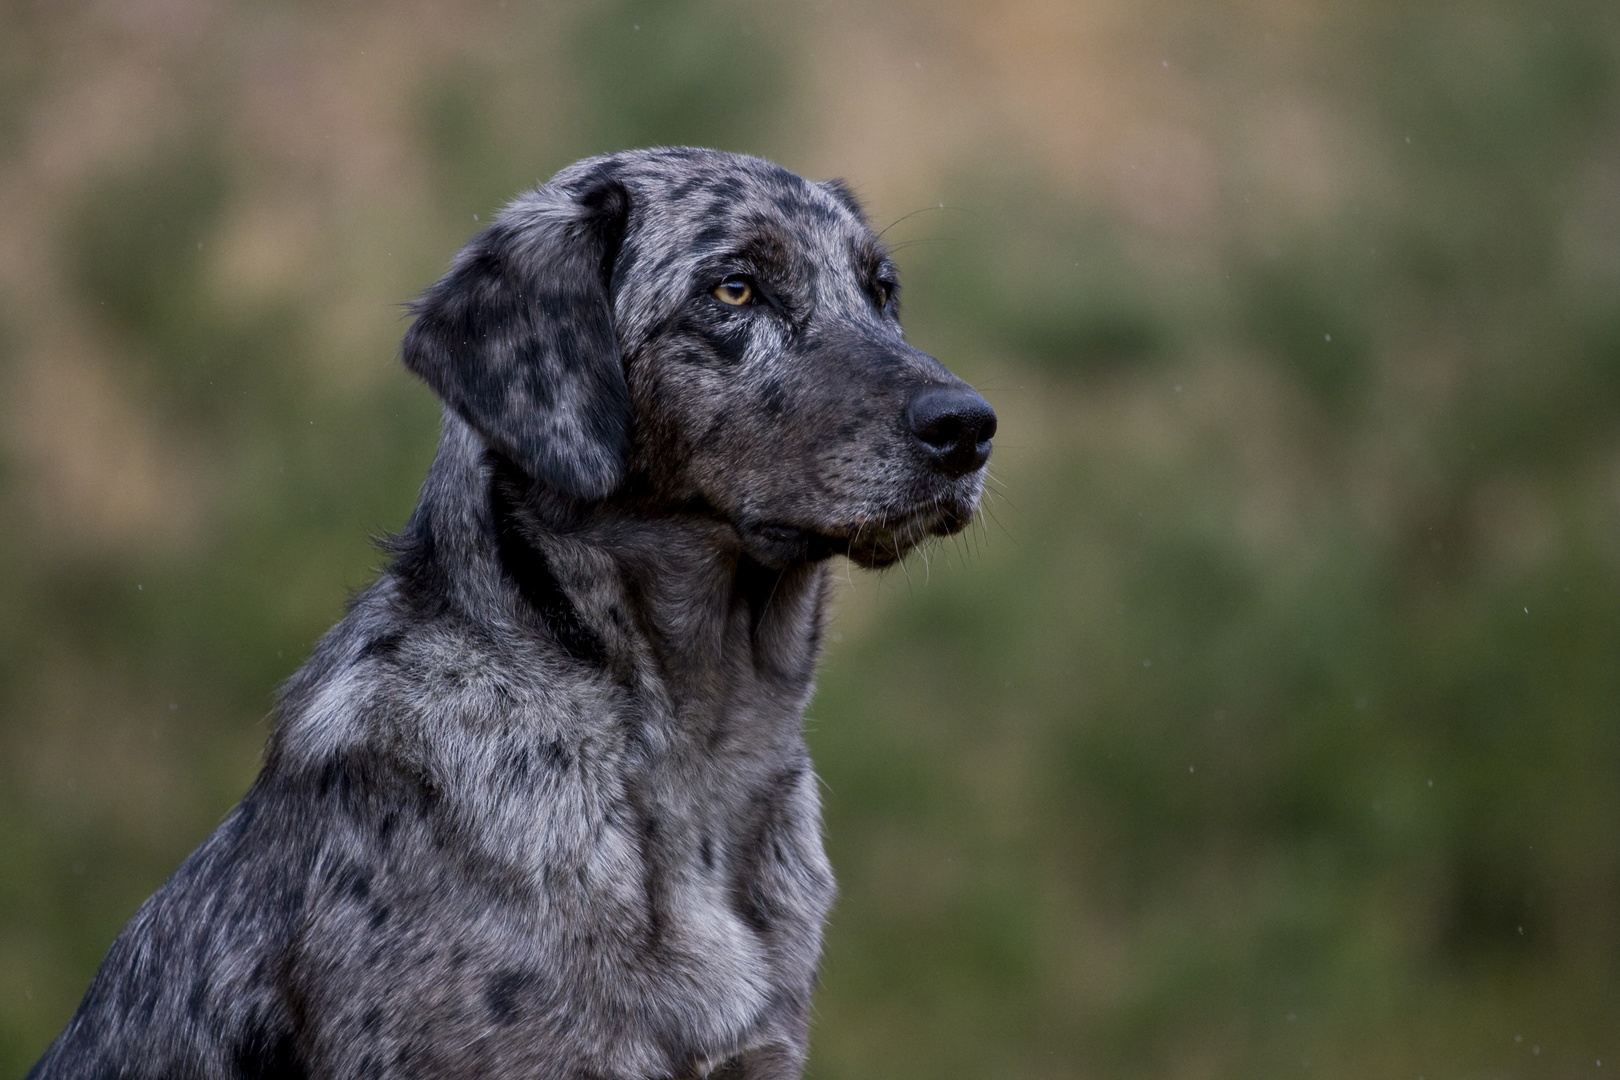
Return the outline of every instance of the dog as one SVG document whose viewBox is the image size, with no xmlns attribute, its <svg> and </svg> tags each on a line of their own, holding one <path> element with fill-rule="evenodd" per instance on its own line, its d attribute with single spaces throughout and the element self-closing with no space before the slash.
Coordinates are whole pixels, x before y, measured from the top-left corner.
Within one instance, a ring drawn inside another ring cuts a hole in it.
<svg viewBox="0 0 1620 1080">
<path fill-rule="evenodd" d="M 585 159 L 509 205 L 413 306 L 402 358 L 446 403 L 438 452 L 388 565 L 282 690 L 262 770 L 241 803 L 118 935 L 78 1010 L 29 1077 L 164 1080 L 519 1076 L 563 1080 L 799 1077 L 807 1051 L 809 1006 L 834 882 L 821 842 L 817 781 L 800 731 L 822 639 L 832 555 L 884 568 L 927 539 L 959 532 L 975 514 L 997 417 L 982 396 L 902 338 L 896 270 L 843 182 L 812 183 L 760 159 L 702 149 L 662 148 Z"/>
</svg>

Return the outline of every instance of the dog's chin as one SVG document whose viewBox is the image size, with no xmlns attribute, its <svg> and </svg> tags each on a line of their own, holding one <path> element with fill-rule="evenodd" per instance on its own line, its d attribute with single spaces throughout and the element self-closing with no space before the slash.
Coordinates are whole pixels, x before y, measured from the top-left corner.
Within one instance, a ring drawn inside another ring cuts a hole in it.
<svg viewBox="0 0 1620 1080">
<path fill-rule="evenodd" d="M 831 526 L 806 527 L 777 522 L 757 523 L 740 530 L 747 553 L 763 565 L 779 568 L 801 563 L 819 561 L 841 553 L 863 568 L 882 569 L 893 565 L 930 537 L 947 537 L 963 530 L 972 519 L 974 508 L 970 505 L 931 504 L 925 508 L 902 511 L 875 521 L 857 521 Z"/>
<path fill-rule="evenodd" d="M 961 531 L 972 519 L 972 508 L 959 509 L 942 507 L 931 508 L 929 513 L 910 515 L 880 527 L 856 527 L 850 533 L 843 553 L 854 563 L 868 569 L 882 569 L 893 565 L 931 537 L 946 537 Z"/>
</svg>

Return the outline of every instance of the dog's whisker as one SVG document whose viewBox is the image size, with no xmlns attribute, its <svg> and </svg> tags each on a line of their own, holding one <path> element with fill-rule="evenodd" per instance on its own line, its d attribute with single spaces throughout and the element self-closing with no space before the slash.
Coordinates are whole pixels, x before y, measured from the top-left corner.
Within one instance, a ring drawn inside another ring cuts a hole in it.
<svg viewBox="0 0 1620 1080">
<path fill-rule="evenodd" d="M 895 226 L 922 214 L 943 211 L 949 211 L 972 215 L 971 211 L 961 207 L 949 206 L 943 202 L 933 205 L 920 208 L 892 221 L 889 225 L 876 234 L 879 239 L 886 235 Z"/>
<path fill-rule="evenodd" d="M 889 252 L 896 253 L 911 247 L 926 244 L 959 243 L 963 242 L 961 238 L 955 237 L 941 236 L 943 237 L 923 237 L 897 243 L 889 246 Z"/>
</svg>

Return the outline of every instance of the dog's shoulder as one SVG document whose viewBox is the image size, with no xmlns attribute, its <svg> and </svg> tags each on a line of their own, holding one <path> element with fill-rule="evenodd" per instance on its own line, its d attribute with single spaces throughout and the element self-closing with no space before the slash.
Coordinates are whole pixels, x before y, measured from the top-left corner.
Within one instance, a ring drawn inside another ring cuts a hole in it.
<svg viewBox="0 0 1620 1080">
<path fill-rule="evenodd" d="M 299 1075 L 290 1046 L 295 1025 L 286 994 L 284 956 L 307 916 L 310 872 L 318 858 L 320 822 L 312 809 L 266 791 L 263 774 L 248 795 L 145 903 L 115 940 L 71 1022 L 31 1072 L 30 1078 L 117 1076 L 135 1080 L 179 1076 L 289 1077 Z"/>
</svg>

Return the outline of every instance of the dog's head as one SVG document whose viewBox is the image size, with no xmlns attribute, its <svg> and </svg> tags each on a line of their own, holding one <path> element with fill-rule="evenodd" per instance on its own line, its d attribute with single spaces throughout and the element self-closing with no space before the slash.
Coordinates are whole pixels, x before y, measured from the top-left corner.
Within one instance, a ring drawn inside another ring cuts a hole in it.
<svg viewBox="0 0 1620 1080">
<path fill-rule="evenodd" d="M 419 299 L 404 345 L 404 360 L 494 447 L 539 481 L 580 500 L 632 499 L 650 510 L 711 512 L 733 525 L 745 551 L 769 566 L 842 553 L 867 566 L 888 566 L 929 535 L 950 535 L 968 524 L 980 495 L 997 418 L 983 398 L 930 357 L 905 343 L 897 317 L 895 268 L 842 183 L 812 183 L 758 158 L 677 147 L 583 160 L 512 204 L 456 257 L 448 273 Z"/>
</svg>

